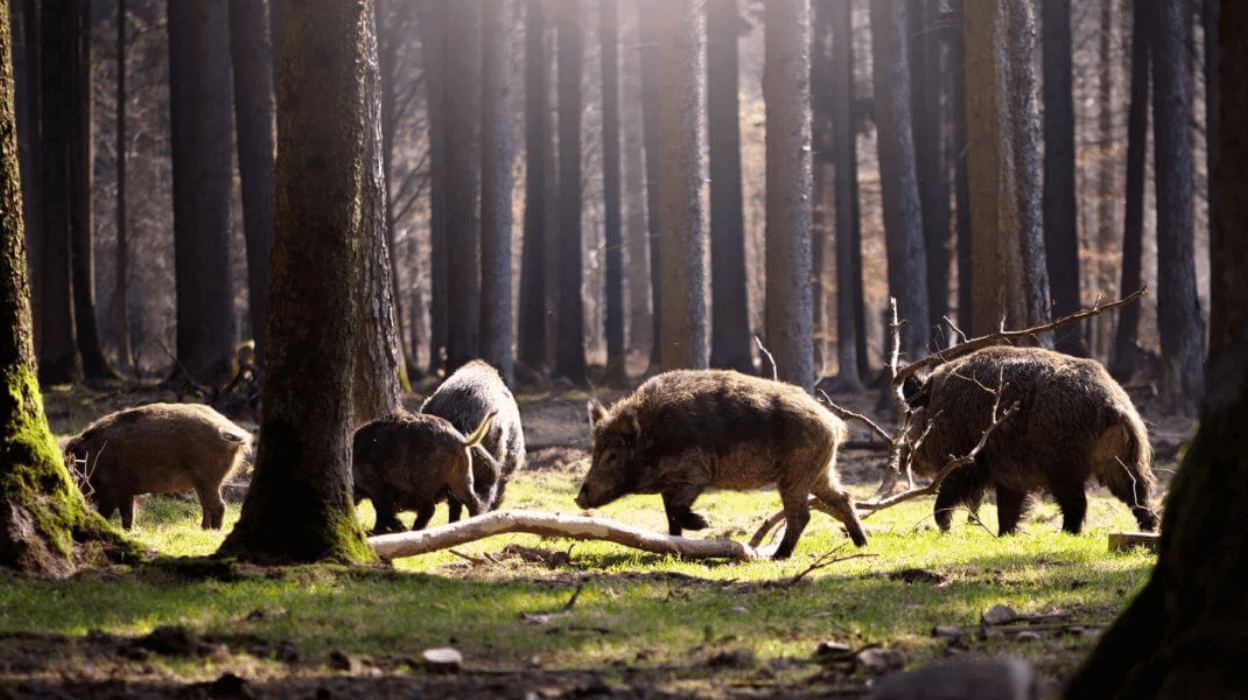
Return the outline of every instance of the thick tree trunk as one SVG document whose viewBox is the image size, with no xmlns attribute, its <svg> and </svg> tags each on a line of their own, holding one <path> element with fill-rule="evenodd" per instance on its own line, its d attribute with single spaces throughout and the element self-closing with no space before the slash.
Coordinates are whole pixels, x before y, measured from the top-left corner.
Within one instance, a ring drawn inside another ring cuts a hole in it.
<svg viewBox="0 0 1248 700">
<path fill-rule="evenodd" d="M 1192 174 L 1187 79 L 1183 69 L 1186 50 L 1182 0 L 1158 0 L 1148 5 L 1151 9 L 1153 99 L 1158 261 L 1158 320 L 1163 368 L 1162 397 L 1169 409 L 1185 413 L 1194 412 L 1196 400 L 1203 392 L 1204 321 L 1197 294 L 1192 193 Z"/>
<path fill-rule="evenodd" d="M 19 0 L 13 7 L 20 7 L 20 15 L 13 19 L 15 87 L 23 207 L 35 344 L 37 349 L 42 337 L 42 296 L 43 260 L 42 255 L 43 237 L 41 206 L 42 168 L 41 124 L 41 79 L 39 6 L 36 0 Z"/>
<path fill-rule="evenodd" d="M 904 0 L 871 0 L 870 7 L 873 42 L 875 93 L 875 114 L 878 133 L 880 173 L 888 264 L 889 294 L 897 300 L 899 316 L 905 321 L 901 341 L 902 352 L 911 359 L 921 357 L 930 334 L 926 252 L 911 125 L 906 9 Z"/>
<path fill-rule="evenodd" d="M 833 107 L 836 219 L 837 279 L 837 324 L 838 376 L 845 390 L 858 391 L 866 373 L 862 371 L 868 360 L 865 348 L 865 319 L 860 224 L 858 203 L 856 133 L 853 116 L 854 94 L 854 70 L 852 36 L 852 4 L 850 0 L 835 0 L 830 21 L 832 29 Z"/>
<path fill-rule="evenodd" d="M 607 375 L 613 382 L 620 383 L 627 379 L 625 364 L 625 337 L 621 187 L 620 105 L 619 56 L 619 24 L 617 0 L 604 0 L 601 4 L 600 31 L 603 102 L 603 151 L 605 279 L 605 333 L 607 348 Z"/>
<path fill-rule="evenodd" d="M 0 322 L 7 330 L 0 338 L 0 367 L 6 382 L 5 391 L 0 392 L 0 438 L 5 446 L 0 464 L 0 566 L 43 575 L 66 576 L 80 566 L 90 566 L 115 561 L 137 562 L 141 555 L 140 548 L 122 539 L 98 514 L 88 508 L 81 494 L 72 484 L 55 441 L 49 429 L 36 376 L 32 332 L 18 160 L 10 32 L 0 32 L 0 198 L 7 215 L 0 217 Z M 9 4 L 0 1 L 0 26 L 8 27 Z"/>
<path fill-rule="evenodd" d="M 509 95 L 513 34 L 513 13 L 509 2 L 505 7 L 495 8 L 483 13 L 482 139 L 481 256 L 481 300 L 480 357 L 498 370 L 505 383 L 514 385 L 512 313 L 512 204 L 514 145 L 513 123 Z"/>
<path fill-rule="evenodd" d="M 230 204 L 232 180 L 228 6 L 218 0 L 169 0 L 170 89 L 174 192 L 174 237 L 177 301 L 176 366 L 170 380 L 190 379 L 200 384 L 219 385 L 231 379 L 235 333 L 233 309 L 234 295 L 230 272 Z"/>
<path fill-rule="evenodd" d="M 581 133 L 583 42 L 581 22 L 580 0 L 562 0 L 558 17 L 559 167 L 559 263 L 558 268 L 559 296 L 554 375 L 568 378 L 574 385 L 582 386 L 587 382 L 584 331 L 584 315 L 582 295 L 582 232 Z"/>
<path fill-rule="evenodd" d="M 1142 245 L 1144 221 L 1144 199 L 1146 154 L 1148 123 L 1150 43 L 1148 25 L 1151 19 L 1143 3 L 1133 5 L 1133 28 L 1131 54 L 1131 69 L 1124 202 L 1124 228 L 1122 242 L 1121 280 L 1119 290 L 1129 292 L 1142 286 Z M 1110 366 L 1111 374 L 1121 382 L 1127 381 L 1137 368 L 1137 339 L 1140 314 L 1139 305 L 1130 305 L 1119 311 Z"/>
<path fill-rule="evenodd" d="M 752 372 L 751 333 L 746 268 L 741 162 L 738 84 L 738 35 L 740 24 L 737 0 L 710 0 L 707 4 L 707 128 L 709 148 L 712 323 L 710 363 L 711 367 L 735 369 L 742 372 Z"/>
<path fill-rule="evenodd" d="M 546 284 L 547 272 L 545 268 L 545 193 L 547 185 L 546 165 L 550 148 L 548 87 L 546 81 L 548 62 L 546 50 L 544 0 L 527 0 L 525 35 L 526 47 L 525 70 L 525 147 L 526 169 L 524 234 L 522 248 L 518 338 L 518 353 L 520 362 L 532 369 L 541 370 L 547 367 L 549 357 L 546 329 Z"/>
<path fill-rule="evenodd" d="M 230 45 L 234 76 L 234 103 L 243 212 L 244 232 L 248 270 L 248 296 L 252 336 L 255 341 L 255 367 L 263 370 L 268 301 L 269 263 L 272 245 L 274 213 L 274 175 L 276 118 L 274 87 L 271 77 L 272 47 L 267 29 L 268 17 L 264 0 L 230 0 Z"/>
<path fill-rule="evenodd" d="M 82 378 L 82 360 L 76 343 L 72 288 L 69 174 L 76 96 L 71 83 L 76 67 L 73 60 L 77 38 L 76 21 L 77 3 L 65 3 L 55 9 L 50 5 L 41 8 L 40 35 L 41 57 L 40 64 L 41 150 L 42 200 L 42 296 L 38 370 L 40 382 L 45 385 L 79 382 Z"/>
<path fill-rule="evenodd" d="M 218 555 L 262 562 L 361 561 L 374 558 L 355 513 L 351 490 L 351 391 L 358 319 L 360 219 L 364 173 L 369 125 L 365 118 L 366 56 L 371 3 L 351 0 L 310 0 L 289 16 L 285 41 L 285 71 L 279 108 L 276 226 L 273 251 L 269 352 L 255 474 L 238 523 L 218 550 Z"/>
<path fill-rule="evenodd" d="M 467 361 L 476 358 L 479 352 L 481 294 L 480 281 L 480 213 L 479 196 L 481 192 L 481 50 L 480 45 L 483 8 L 479 2 L 446 3 L 447 23 L 443 46 L 444 66 L 442 95 L 444 124 L 446 139 L 446 237 L 448 292 L 447 372 L 451 372 Z"/>
<path fill-rule="evenodd" d="M 1072 83 L 1071 0 L 1045 0 L 1043 6 L 1042 30 L 1044 125 L 1043 228 L 1055 317 L 1063 317 L 1080 309 L 1080 276 L 1075 167 L 1075 131 Z M 1071 355 L 1087 356 L 1087 349 L 1080 324 L 1071 324 L 1055 333 L 1054 345 L 1057 350 Z"/>
<path fill-rule="evenodd" d="M 682 0 L 667 7 L 660 17 L 655 59 L 660 67 L 657 89 L 658 107 L 658 153 L 662 154 L 659 171 L 658 248 L 662 267 L 661 328 L 661 367 L 665 370 L 681 368 L 706 369 L 709 359 L 709 262 L 706 188 L 706 92 L 705 88 L 706 44 L 706 0 Z"/>
<path fill-rule="evenodd" d="M 1006 328 L 1027 328 L 1043 324 L 1048 318 L 1049 295 L 1042 224 L 1036 123 L 1038 123 L 1030 58 L 1035 42 L 1034 20 L 1028 0 L 970 0 L 964 8 L 968 158 L 972 222 L 974 306 L 973 333 L 978 336 L 998 329 L 1004 320 Z"/>
</svg>

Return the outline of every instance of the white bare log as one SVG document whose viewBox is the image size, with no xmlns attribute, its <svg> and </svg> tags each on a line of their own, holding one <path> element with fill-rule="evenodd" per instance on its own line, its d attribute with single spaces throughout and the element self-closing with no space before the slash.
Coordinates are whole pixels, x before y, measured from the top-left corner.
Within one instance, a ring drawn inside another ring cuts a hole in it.
<svg viewBox="0 0 1248 700">
<path fill-rule="evenodd" d="M 503 510 L 424 530 L 373 536 L 368 540 L 378 555 L 387 560 L 434 552 L 500 534 L 523 533 L 580 540 L 608 541 L 655 554 L 669 554 L 691 559 L 710 558 L 727 558 L 741 560 L 761 558 L 762 554 L 753 547 L 728 539 L 702 540 L 664 535 L 637 527 L 605 519 L 535 511 Z"/>
</svg>

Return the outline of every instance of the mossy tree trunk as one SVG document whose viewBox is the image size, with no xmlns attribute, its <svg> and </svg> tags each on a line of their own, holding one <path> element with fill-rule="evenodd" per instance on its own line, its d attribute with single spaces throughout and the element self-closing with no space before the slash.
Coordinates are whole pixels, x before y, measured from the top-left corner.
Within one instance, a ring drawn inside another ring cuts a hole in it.
<svg viewBox="0 0 1248 700">
<path fill-rule="evenodd" d="M 217 553 L 257 562 L 364 561 L 374 557 L 356 516 L 351 491 L 351 394 L 357 325 L 358 264 L 366 155 L 365 82 L 367 25 L 372 19 L 371 3 L 346 0 L 309 0 L 287 15 L 278 126 L 277 201 L 262 419 L 254 478 L 237 525 Z"/>
<path fill-rule="evenodd" d="M 1248 214 L 1248 164 L 1248 43 L 1241 40 L 1248 28 L 1248 3 L 1225 3 L 1220 21 L 1222 59 L 1216 168 L 1209 186 L 1218 193 L 1212 215 L 1210 347 L 1205 369 L 1205 393 L 1199 429 L 1173 482 L 1163 518 L 1159 560 L 1147 585 L 1108 631 L 1065 692 L 1068 698 L 1154 697 L 1227 698 L 1248 696 L 1248 670 L 1243 663 L 1243 649 L 1248 647 L 1248 597 L 1243 596 L 1243 582 L 1248 574 L 1248 445 L 1243 438 L 1243 426 L 1248 424 L 1248 278 L 1241 272 L 1248 261 L 1248 239 L 1241 234 L 1242 222 Z"/>
<path fill-rule="evenodd" d="M 0 566 L 47 574 L 67 575 L 79 566 L 100 562 L 134 560 L 141 554 L 139 548 L 125 540 L 88 506 L 71 482 L 47 422 L 36 377 L 21 198 L 14 107 L 14 85 L 9 32 L 0 32 L 0 147 L 0 321 L 9 331 L 0 335 L 0 370 L 7 390 L 0 392 L 0 495 Z M 0 26 L 8 26 L 9 8 L 8 0 L 0 0 Z"/>
</svg>

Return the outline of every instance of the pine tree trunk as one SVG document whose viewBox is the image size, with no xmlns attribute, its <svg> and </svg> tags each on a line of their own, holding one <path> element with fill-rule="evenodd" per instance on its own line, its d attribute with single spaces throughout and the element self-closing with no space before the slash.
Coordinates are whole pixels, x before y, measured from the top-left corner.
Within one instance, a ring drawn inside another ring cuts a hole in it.
<svg viewBox="0 0 1248 700">
<path fill-rule="evenodd" d="M 606 311 L 605 316 L 605 333 L 607 348 L 607 375 L 612 382 L 622 383 L 627 377 L 625 366 L 625 336 L 621 189 L 620 100 L 619 59 L 619 25 L 617 0 L 603 0 L 601 4 L 600 30 L 603 110 L 604 256 L 606 265 L 605 284 Z"/>
<path fill-rule="evenodd" d="M 559 296 L 554 375 L 569 379 L 574 385 L 583 386 L 587 382 L 584 333 L 584 314 L 582 296 L 582 230 L 581 135 L 583 40 L 581 22 L 580 0 L 562 0 L 558 17 L 559 163 L 559 263 L 558 268 Z"/>
<path fill-rule="evenodd" d="M 441 3 L 420 3 L 420 16 L 422 56 L 424 67 L 428 119 L 430 202 L 430 255 L 429 310 L 430 321 L 428 373 L 435 375 L 446 366 L 449 303 L 447 239 L 447 151 L 444 106 L 444 36 L 447 26 L 446 5 Z"/>
<path fill-rule="evenodd" d="M 747 285 L 741 163 L 738 85 L 738 34 L 740 23 L 737 0 L 710 0 L 707 4 L 707 128 L 709 148 L 712 323 L 710 365 L 714 367 L 735 369 L 742 372 L 752 372 L 751 335 Z"/>
<path fill-rule="evenodd" d="M 853 117 L 854 93 L 854 71 L 852 37 L 852 0 L 835 0 L 830 21 L 832 27 L 833 107 L 835 177 L 837 269 L 837 319 L 838 376 L 844 388 L 850 391 L 860 390 L 866 362 L 865 338 L 860 219 L 858 213 L 856 132 Z"/>
<path fill-rule="evenodd" d="M 911 0 L 907 15 L 912 42 L 909 48 L 911 87 L 911 108 L 916 171 L 925 246 L 929 340 L 940 340 L 948 311 L 950 222 L 948 178 L 942 152 L 942 139 L 945 118 L 941 110 L 942 82 L 940 36 L 937 29 L 941 0 Z"/>
<path fill-rule="evenodd" d="M 122 366 L 133 368 L 136 377 L 139 371 L 134 362 L 130 339 L 128 280 L 129 276 L 129 234 L 127 222 L 127 196 L 126 168 L 128 157 L 128 139 L 126 125 L 126 109 L 127 93 L 126 86 L 127 60 L 126 27 L 128 19 L 127 0 L 118 0 L 117 11 L 117 75 L 115 117 L 117 126 L 116 137 L 116 212 L 115 216 L 117 241 L 115 260 L 116 272 L 116 281 L 113 299 L 113 308 L 117 334 L 118 359 Z"/>
<path fill-rule="evenodd" d="M 443 46 L 444 66 L 442 95 L 444 124 L 446 139 L 446 236 L 448 295 L 447 373 L 478 356 L 481 306 L 480 261 L 481 125 L 481 33 L 483 6 L 474 2 L 446 3 L 447 23 Z"/>
<path fill-rule="evenodd" d="M 660 67 L 657 85 L 659 175 L 658 245 L 662 271 L 661 322 L 661 366 L 664 370 L 708 367 L 710 332 L 708 313 L 709 280 L 707 202 L 703 193 L 706 185 L 705 62 L 706 36 L 706 0 L 680 0 L 667 8 L 659 19 L 655 60 Z"/>
<path fill-rule="evenodd" d="M 498 370 L 505 383 L 514 386 L 512 320 L 512 206 L 514 139 L 509 96 L 513 35 L 511 3 L 483 13 L 482 139 L 481 258 L 481 302 L 480 357 Z"/>
<path fill-rule="evenodd" d="M 279 107 L 276 226 L 274 239 L 268 362 L 255 473 L 238 523 L 222 544 L 217 555 L 258 562 L 363 561 L 374 558 L 355 513 L 351 490 L 351 396 L 358 321 L 359 270 L 362 194 L 369 135 L 365 109 L 367 23 L 372 21 L 371 3 L 352 0 L 307 0 L 289 18 L 285 40 L 285 70 Z"/>
<path fill-rule="evenodd" d="M 1150 43 L 1148 27 L 1150 20 L 1143 3 L 1135 3 L 1133 9 L 1130 93 L 1125 180 L 1124 211 L 1120 292 L 1129 294 L 1142 286 L 1142 245 L 1144 221 L 1144 198 L 1146 154 L 1148 123 Z M 1119 310 L 1110 368 L 1111 374 L 1121 382 L 1126 382 L 1137 369 L 1137 340 L 1140 312 L 1138 304 L 1131 304 Z"/>
<path fill-rule="evenodd" d="M 967 156 L 968 146 L 965 45 L 963 0 L 950 0 L 950 14 L 954 24 L 949 30 L 950 40 L 951 108 L 952 134 L 951 151 L 954 155 L 954 195 L 956 215 L 957 264 L 958 274 L 957 307 L 958 328 L 968 333 L 973 327 L 973 297 L 974 285 L 968 160 Z"/>
<path fill-rule="evenodd" d="M 548 62 L 545 38 L 544 0 L 527 0 L 525 35 L 525 147 L 526 169 L 524 233 L 522 251 L 518 338 L 519 361 L 531 369 L 542 371 L 549 364 L 546 328 L 546 285 L 545 252 L 547 245 L 545 234 L 545 195 L 547 184 L 546 165 L 550 148 L 548 87 L 546 80 Z"/>
<path fill-rule="evenodd" d="M 644 168 L 640 57 L 636 48 L 623 53 L 623 111 L 621 119 L 624 129 L 624 236 L 628 256 L 626 280 L 628 288 L 628 345 L 631 352 L 647 352 L 653 343 L 651 322 L 649 258 L 650 242 L 645 204 L 646 188 Z M 623 46 L 634 47 L 638 44 L 638 26 L 637 7 L 635 3 L 627 3 L 621 8 L 626 13 L 621 28 L 628 27 Z"/>
<path fill-rule="evenodd" d="M 268 299 L 269 265 L 272 244 L 274 211 L 274 148 L 276 125 L 274 86 L 271 80 L 272 47 L 269 39 L 267 10 L 263 0 L 230 0 L 230 45 L 234 76 L 234 102 L 248 275 L 249 307 L 252 335 L 255 341 L 255 367 L 263 371 Z"/>
<path fill-rule="evenodd" d="M 660 191 L 660 165 L 663 159 L 659 141 L 659 106 L 658 87 L 661 69 L 658 58 L 659 18 L 670 9 L 665 0 L 638 0 L 643 136 L 645 155 L 645 165 L 650 272 L 652 317 L 652 341 L 648 373 L 652 373 L 662 366 L 662 317 L 663 313 L 662 278 L 662 248 L 659 231 Z"/>
</svg>

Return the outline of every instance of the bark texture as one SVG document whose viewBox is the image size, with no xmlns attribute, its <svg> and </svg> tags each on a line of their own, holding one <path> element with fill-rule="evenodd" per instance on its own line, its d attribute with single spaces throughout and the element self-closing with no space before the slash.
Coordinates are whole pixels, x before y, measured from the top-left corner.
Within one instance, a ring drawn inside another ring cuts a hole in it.
<svg viewBox="0 0 1248 700">
<path fill-rule="evenodd" d="M 600 6 L 600 27 L 603 124 L 602 128 L 603 148 L 605 290 L 606 311 L 604 320 L 607 349 L 607 373 L 612 382 L 621 382 L 626 379 L 622 225 L 620 111 L 619 28 L 617 0 L 603 0 Z"/>
<path fill-rule="evenodd" d="M 554 373 L 580 386 L 587 382 L 584 340 L 584 309 L 582 295 L 583 242 L 582 237 L 581 129 L 583 48 L 580 0 L 562 0 L 558 17 L 559 161 L 558 275 L 559 295 Z"/>
<path fill-rule="evenodd" d="M 550 137 L 548 90 L 546 79 L 548 61 L 546 53 L 544 0 L 527 0 L 525 26 L 525 153 L 526 165 L 524 231 L 522 249 L 518 339 L 518 360 L 532 370 L 547 367 L 548 351 L 545 317 L 546 313 L 545 226 L 545 194 L 548 176 L 546 169 L 551 142 Z"/>
<path fill-rule="evenodd" d="M 513 30 L 512 2 L 492 9 L 483 15 L 481 214 L 481 303 L 480 357 L 496 368 L 507 385 L 514 384 L 513 352 L 512 271 L 512 200 L 514 148 L 514 132 L 510 97 Z"/>
</svg>

